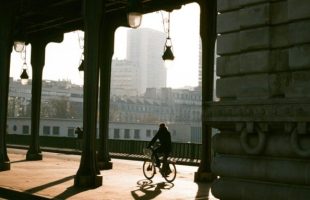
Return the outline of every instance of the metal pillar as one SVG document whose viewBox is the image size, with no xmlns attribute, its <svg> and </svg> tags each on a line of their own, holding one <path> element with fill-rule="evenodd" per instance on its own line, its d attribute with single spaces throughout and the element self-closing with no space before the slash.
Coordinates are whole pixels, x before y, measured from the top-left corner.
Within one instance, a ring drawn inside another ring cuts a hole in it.
<svg viewBox="0 0 310 200">
<path fill-rule="evenodd" d="M 26 155 L 26 160 L 42 160 L 42 156 L 39 143 L 40 123 L 40 114 L 41 102 L 42 80 L 42 75 L 45 62 L 45 49 L 46 45 L 50 42 L 63 42 L 63 34 L 58 35 L 40 36 L 32 36 L 36 39 L 30 39 L 32 47 L 31 57 L 32 73 L 32 97 L 31 104 L 32 102 L 31 111 L 31 141 L 29 149 Z"/>
<path fill-rule="evenodd" d="M 6 149 L 5 134 L 6 136 L 7 116 L 8 95 L 9 83 L 10 61 L 10 56 L 12 49 L 12 39 L 13 17 L 13 13 L 11 8 L 9 8 L 9 3 L 2 3 L 0 9 L 0 58 L 1 56 L 0 63 L 0 72 L 1 70 L 0 77 L 1 81 L 0 86 L 0 141 L 0 171 L 10 170 L 10 164 Z"/>
<path fill-rule="evenodd" d="M 101 56 L 99 60 L 100 72 L 100 100 L 99 107 L 100 111 L 99 116 L 99 149 L 97 157 L 98 161 L 99 169 L 112 169 L 113 162 L 112 164 L 109 154 L 108 147 L 109 118 L 110 89 L 111 73 L 111 66 L 112 58 L 114 50 L 114 36 L 115 28 L 112 28 L 112 26 L 106 22 L 101 28 L 100 32 L 101 37 L 100 48 Z"/>
<path fill-rule="evenodd" d="M 42 160 L 42 156 L 39 144 L 40 121 L 41 96 L 42 86 L 42 75 L 43 69 L 45 62 L 45 48 L 47 43 L 42 41 L 35 41 L 31 43 L 32 45 L 31 54 L 32 76 L 32 94 L 31 105 L 32 103 L 31 110 L 31 141 L 29 149 L 26 155 L 26 160 Z"/>
<path fill-rule="evenodd" d="M 83 127 L 84 133 L 83 142 L 84 142 L 80 165 L 74 180 L 74 185 L 78 187 L 89 187 L 94 188 L 102 185 L 102 178 L 97 164 L 96 153 L 96 135 L 97 113 L 98 93 L 99 59 L 100 29 L 102 17 L 104 12 L 105 1 L 99 0 L 85 0 L 84 4 L 85 44 L 85 49 L 84 53 L 85 57 L 84 82 L 84 100 L 83 104 L 84 108 L 83 117 Z"/>
<path fill-rule="evenodd" d="M 201 162 L 197 172 L 195 173 L 195 177 L 194 179 L 196 182 L 201 181 L 210 181 L 214 180 L 215 176 L 211 171 L 211 161 L 212 157 L 211 152 L 211 143 L 212 131 L 211 127 L 207 123 L 206 118 L 207 106 L 207 102 L 213 100 L 213 96 L 214 66 L 214 51 L 216 35 L 216 15 L 217 17 L 216 1 L 200 1 L 199 4 L 201 9 L 200 20 L 200 34 L 202 42 L 202 153 Z"/>
</svg>

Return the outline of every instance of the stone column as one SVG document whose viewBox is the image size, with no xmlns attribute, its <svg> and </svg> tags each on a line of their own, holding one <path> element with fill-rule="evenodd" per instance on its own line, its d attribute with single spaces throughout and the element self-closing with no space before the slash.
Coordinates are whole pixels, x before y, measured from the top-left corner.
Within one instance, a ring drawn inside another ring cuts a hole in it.
<svg viewBox="0 0 310 200">
<path fill-rule="evenodd" d="M 211 144 L 212 130 L 211 126 L 207 124 L 206 115 L 207 110 L 208 108 L 206 103 L 213 100 L 213 94 L 214 86 L 213 88 L 214 76 L 214 53 L 216 34 L 216 17 L 217 13 L 215 1 L 200 1 L 199 3 L 201 11 L 200 18 L 200 33 L 202 45 L 202 151 L 201 162 L 197 172 L 196 171 L 194 181 L 211 181 L 215 178 L 211 171 L 211 161 L 212 157 L 211 152 Z"/>
<path fill-rule="evenodd" d="M 102 185 L 102 178 L 97 164 L 96 151 L 96 134 L 98 99 L 99 59 L 100 30 L 101 22 L 103 18 L 105 1 L 99 0 L 84 0 L 84 15 L 85 47 L 84 52 L 85 58 L 84 81 L 83 124 L 83 149 L 79 168 L 75 177 L 74 185 L 78 187 L 89 187 L 94 188 Z"/>
<path fill-rule="evenodd" d="M 9 83 L 10 61 L 10 56 L 12 49 L 12 38 L 13 20 L 13 16 L 12 9 L 7 5 L 10 3 L 1 3 L 0 12 L 0 58 L 1 56 L 0 63 L 0 81 L 1 79 L 0 86 L 0 144 L 0 171 L 10 170 L 10 164 L 9 159 L 7 154 L 5 138 L 6 133 L 7 129 L 7 115 L 8 95 Z"/>
<path fill-rule="evenodd" d="M 99 117 L 99 150 L 97 155 L 98 159 L 99 169 L 112 169 L 112 164 L 109 154 L 108 146 L 109 122 L 110 93 L 111 71 L 111 65 L 114 48 L 114 35 L 115 31 L 114 24 L 109 23 L 107 19 L 107 21 L 103 22 L 103 26 L 101 26 L 101 30 L 100 55 L 99 63 L 100 69 L 100 93 L 99 112 L 100 110 Z"/>
<path fill-rule="evenodd" d="M 32 47 L 31 52 L 32 77 L 32 92 L 31 105 L 32 103 L 31 110 L 31 141 L 29 149 L 26 155 L 26 160 L 42 160 L 42 156 L 39 144 L 40 122 L 41 95 L 42 87 L 42 75 L 43 69 L 45 62 L 45 49 L 47 42 L 40 40 L 35 41 L 31 42 Z"/>
</svg>

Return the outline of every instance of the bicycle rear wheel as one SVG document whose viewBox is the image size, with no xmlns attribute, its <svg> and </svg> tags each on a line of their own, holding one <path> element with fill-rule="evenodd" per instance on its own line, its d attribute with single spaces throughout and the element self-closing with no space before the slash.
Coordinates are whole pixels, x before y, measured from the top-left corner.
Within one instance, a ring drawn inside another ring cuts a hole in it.
<svg viewBox="0 0 310 200">
<path fill-rule="evenodd" d="M 151 162 L 153 161 L 147 160 L 145 162 L 144 160 L 143 167 L 143 172 L 144 176 L 148 179 L 152 179 L 153 178 L 155 174 L 155 169 L 156 171 L 154 164 Z"/>
<path fill-rule="evenodd" d="M 166 169 L 164 173 L 163 171 L 163 176 L 166 181 L 170 183 L 174 181 L 176 177 L 177 171 L 176 172 L 176 167 L 174 163 L 169 163 L 168 166 L 167 171 Z"/>
</svg>

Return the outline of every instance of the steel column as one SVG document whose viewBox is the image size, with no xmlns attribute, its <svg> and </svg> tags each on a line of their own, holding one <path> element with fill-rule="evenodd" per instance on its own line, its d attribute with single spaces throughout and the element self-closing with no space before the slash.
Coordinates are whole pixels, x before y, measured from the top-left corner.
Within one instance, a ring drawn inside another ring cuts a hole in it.
<svg viewBox="0 0 310 200">
<path fill-rule="evenodd" d="M 41 96 L 42 86 L 42 75 L 43 69 L 45 62 L 45 48 L 47 43 L 39 40 L 31 43 L 32 45 L 31 54 L 32 76 L 32 92 L 31 105 L 32 103 L 31 110 L 31 141 L 29 149 L 26 156 L 26 160 L 42 160 L 42 156 L 39 144 L 40 121 Z"/>
<path fill-rule="evenodd" d="M 13 10 L 9 7 L 9 3 L 2 3 L 0 10 L 0 72 L 1 70 L 0 77 L 1 82 L 0 85 L 0 171 L 10 170 L 10 164 L 9 159 L 7 154 L 6 145 L 5 139 L 7 130 L 7 111 L 8 99 L 9 83 L 10 61 L 10 56 L 12 49 L 12 36 L 13 22 L 14 24 L 13 17 Z"/>
<path fill-rule="evenodd" d="M 100 51 L 102 56 L 99 58 L 100 74 L 100 94 L 99 111 L 100 109 L 99 118 L 99 140 L 98 163 L 100 169 L 112 169 L 112 163 L 109 154 L 108 145 L 107 147 L 108 142 L 109 122 L 110 91 L 111 71 L 111 65 L 114 48 L 114 35 L 115 29 L 112 28 L 110 23 L 106 22 L 106 23 L 103 22 L 104 25 L 102 26 L 100 31 L 101 33 Z"/>
<path fill-rule="evenodd" d="M 212 157 L 211 152 L 211 144 L 212 130 L 210 126 L 208 125 L 206 120 L 207 104 L 208 101 L 213 101 L 213 94 L 214 86 L 213 88 L 214 74 L 214 51 L 216 36 L 216 22 L 217 10 L 216 8 L 217 2 L 211 0 L 207 1 L 203 0 L 204 1 L 199 1 L 200 9 L 201 9 L 200 16 L 200 33 L 202 44 L 202 153 L 201 162 L 197 172 L 195 174 L 195 181 L 210 181 L 214 180 L 215 176 L 211 173 L 211 161 Z"/>
<path fill-rule="evenodd" d="M 100 30 L 101 22 L 104 10 L 105 1 L 99 0 L 85 0 L 84 5 L 85 45 L 84 55 L 85 55 L 84 83 L 83 120 L 83 142 L 84 144 L 79 168 L 75 177 L 74 185 L 78 187 L 89 187 L 94 188 L 102 185 L 102 178 L 98 167 L 96 155 L 96 134 L 98 99 L 98 90 L 99 68 L 99 58 Z"/>
</svg>

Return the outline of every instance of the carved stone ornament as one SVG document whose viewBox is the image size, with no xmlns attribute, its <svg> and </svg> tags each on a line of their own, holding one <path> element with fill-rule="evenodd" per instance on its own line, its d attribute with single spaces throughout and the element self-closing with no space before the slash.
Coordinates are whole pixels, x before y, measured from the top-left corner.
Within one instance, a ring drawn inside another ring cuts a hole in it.
<svg viewBox="0 0 310 200">
<path fill-rule="evenodd" d="M 259 124 L 255 124 L 252 122 L 246 122 L 241 131 L 240 138 L 240 143 L 242 148 L 247 154 L 256 155 L 262 153 L 265 147 L 266 141 L 266 134 L 260 126 Z M 248 136 L 251 134 L 256 134 L 258 138 L 257 140 L 258 140 L 257 144 L 254 146 L 250 145 L 248 141 Z"/>
<path fill-rule="evenodd" d="M 242 121 L 265 122 L 265 121 L 272 122 L 304 122 L 308 120 L 310 115 L 310 103 L 309 99 L 297 100 L 278 99 L 276 100 L 272 99 L 272 100 L 251 101 L 249 102 L 244 101 L 216 102 L 211 102 L 207 104 L 206 115 L 204 116 L 204 120 L 209 123 L 216 122 L 238 122 Z"/>
<path fill-rule="evenodd" d="M 309 157 L 310 155 L 310 147 L 303 147 L 299 141 L 301 140 L 299 136 L 306 135 L 309 137 L 310 137 L 310 133 L 307 129 L 307 123 L 299 123 L 292 129 L 291 134 L 291 138 L 290 143 L 291 141 L 291 146 L 294 152 L 298 155 L 304 157 Z"/>
</svg>

